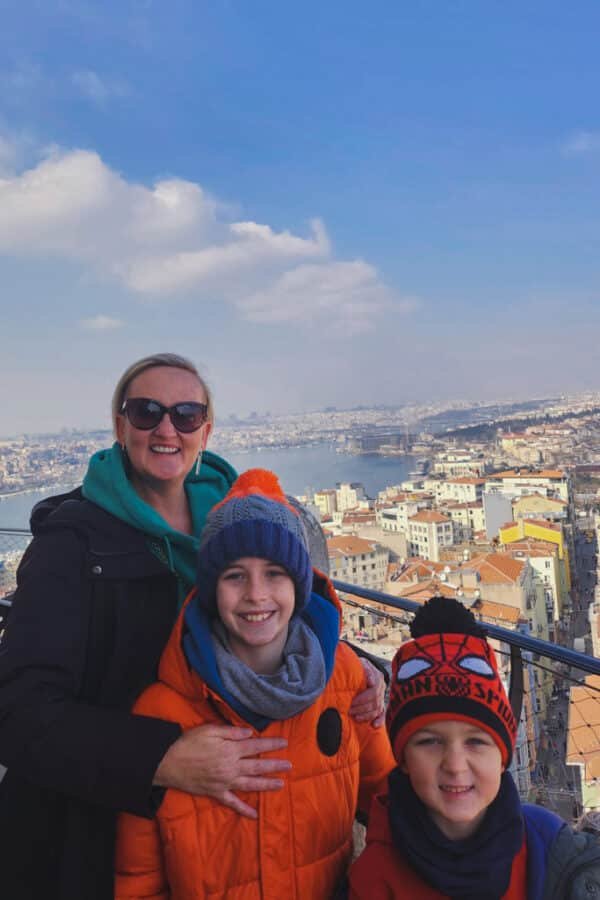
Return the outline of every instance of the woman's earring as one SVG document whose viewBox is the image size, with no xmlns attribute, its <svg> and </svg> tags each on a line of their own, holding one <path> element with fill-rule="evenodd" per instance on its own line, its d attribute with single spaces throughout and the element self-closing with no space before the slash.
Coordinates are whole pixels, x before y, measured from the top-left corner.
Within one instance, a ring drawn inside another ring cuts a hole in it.
<svg viewBox="0 0 600 900">
<path fill-rule="evenodd" d="M 199 475 L 202 459 L 202 450 L 201 450 L 198 455 L 195 467 L 195 475 L 197 476 Z"/>
</svg>

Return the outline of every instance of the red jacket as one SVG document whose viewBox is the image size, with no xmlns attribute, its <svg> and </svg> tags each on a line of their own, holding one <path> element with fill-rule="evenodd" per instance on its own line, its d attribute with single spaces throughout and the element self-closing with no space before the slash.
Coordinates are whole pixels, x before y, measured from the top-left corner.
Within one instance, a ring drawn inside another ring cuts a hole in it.
<svg viewBox="0 0 600 900">
<path fill-rule="evenodd" d="M 206 897 L 236 900 L 316 900 L 332 897 L 349 864 L 352 848 L 352 825 L 357 807 L 367 810 L 373 795 L 385 787 L 387 775 L 395 765 L 385 730 L 356 722 L 347 714 L 353 698 L 365 685 L 362 664 L 348 646 L 338 644 L 333 673 L 322 695 L 312 706 L 291 719 L 272 722 L 261 734 L 266 737 L 284 737 L 289 741 L 287 750 L 272 754 L 279 759 L 286 753 L 293 768 L 282 776 L 285 783 L 281 790 L 240 795 L 258 810 L 258 820 L 247 819 L 207 797 L 168 790 L 154 821 L 124 814 L 118 819 L 116 897 L 150 900 L 199 900 Z M 177 722 L 186 730 L 205 723 L 247 725 L 189 666 L 181 649 L 182 620 L 180 616 L 161 660 L 158 682 L 143 692 L 133 711 Z M 339 713 L 342 726 L 340 747 L 332 756 L 320 751 L 316 731 L 323 712 L 332 708 Z M 327 599 L 340 608 L 332 587 L 327 583 Z"/>
<path fill-rule="evenodd" d="M 351 866 L 349 878 L 350 886 L 348 900 L 448 900 L 447 896 L 430 887 L 407 862 L 393 843 L 388 817 L 387 796 L 383 795 L 375 798 L 372 804 L 366 838 L 367 846 L 356 862 Z M 526 844 L 524 839 L 522 848 L 513 863 L 511 884 L 501 900 L 527 900 Z"/>
</svg>

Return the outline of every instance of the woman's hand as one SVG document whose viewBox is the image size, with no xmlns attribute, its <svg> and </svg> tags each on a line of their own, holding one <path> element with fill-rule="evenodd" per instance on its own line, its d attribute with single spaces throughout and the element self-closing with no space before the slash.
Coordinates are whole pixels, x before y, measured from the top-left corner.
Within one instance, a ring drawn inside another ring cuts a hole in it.
<svg viewBox="0 0 600 900">
<path fill-rule="evenodd" d="M 376 728 L 381 727 L 385 720 L 385 708 L 384 704 L 385 694 L 385 681 L 382 673 L 367 659 L 359 656 L 360 661 L 364 668 L 367 682 L 367 688 L 356 695 L 353 700 L 349 710 L 350 715 L 358 722 L 370 722 Z"/>
<path fill-rule="evenodd" d="M 284 786 L 281 779 L 268 777 L 271 773 L 289 770 L 292 764 L 287 760 L 275 759 L 257 759 L 259 753 L 281 750 L 288 746 L 286 739 L 252 737 L 252 731 L 247 728 L 208 724 L 188 730 L 168 749 L 157 769 L 153 781 L 156 786 L 179 789 L 188 793 L 209 796 L 242 815 L 251 818 L 257 818 L 256 810 L 238 798 L 234 791 L 254 791 L 277 790 Z"/>
</svg>

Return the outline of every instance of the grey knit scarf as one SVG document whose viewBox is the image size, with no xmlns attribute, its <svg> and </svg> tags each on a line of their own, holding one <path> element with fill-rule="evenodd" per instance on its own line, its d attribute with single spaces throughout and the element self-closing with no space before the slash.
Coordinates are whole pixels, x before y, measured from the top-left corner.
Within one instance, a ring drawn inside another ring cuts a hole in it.
<svg viewBox="0 0 600 900">
<path fill-rule="evenodd" d="M 215 618 L 212 628 L 212 636 L 217 665 L 224 687 L 254 713 L 275 720 L 289 719 L 310 706 L 324 690 L 326 683 L 325 661 L 319 641 L 312 629 L 301 618 L 293 617 L 289 622 L 288 636 L 283 653 L 283 664 L 274 674 L 257 674 L 231 652 L 226 631 L 220 619 Z"/>
</svg>

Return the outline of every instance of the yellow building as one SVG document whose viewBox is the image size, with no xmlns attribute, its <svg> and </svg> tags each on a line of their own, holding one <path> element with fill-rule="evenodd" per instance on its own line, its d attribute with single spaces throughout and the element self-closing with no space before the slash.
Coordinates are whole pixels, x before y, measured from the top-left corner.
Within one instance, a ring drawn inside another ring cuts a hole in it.
<svg viewBox="0 0 600 900">
<path fill-rule="evenodd" d="M 506 524 L 499 529 L 500 542 L 505 545 L 517 542 L 527 538 L 549 542 L 557 546 L 559 559 L 564 562 L 564 570 L 565 588 L 568 592 L 571 587 L 570 562 L 568 548 L 564 536 L 562 526 L 544 519 L 533 519 L 521 518 L 516 521 Z"/>
</svg>

